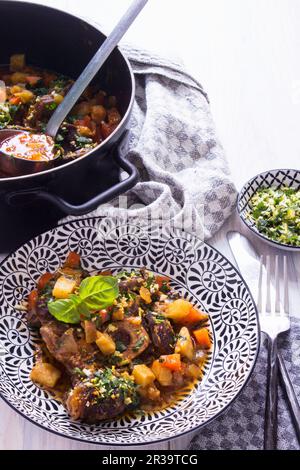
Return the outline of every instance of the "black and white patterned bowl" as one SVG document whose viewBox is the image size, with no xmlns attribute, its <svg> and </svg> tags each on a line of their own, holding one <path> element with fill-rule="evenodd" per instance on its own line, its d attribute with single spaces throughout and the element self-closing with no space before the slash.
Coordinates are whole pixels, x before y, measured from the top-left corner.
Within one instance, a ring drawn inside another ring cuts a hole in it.
<svg viewBox="0 0 300 470">
<path fill-rule="evenodd" d="M 171 233 L 165 229 L 159 232 L 130 223 L 112 223 L 110 219 L 89 218 L 66 223 L 37 237 L 24 245 L 6 259 L 0 267 L 0 349 L 0 392 L 3 399 L 13 408 L 27 419 L 45 429 L 65 437 L 102 445 L 132 445 L 147 444 L 177 437 L 207 424 L 228 407 L 244 387 L 254 367 L 259 347 L 259 329 L 256 308 L 250 293 L 239 273 L 221 254 L 192 235 L 175 230 Z M 70 250 L 80 252 L 84 267 L 90 272 L 106 269 L 117 271 L 145 266 L 158 274 L 168 275 L 172 280 L 173 287 L 185 297 L 210 314 L 210 327 L 213 339 L 213 348 L 205 368 L 204 379 L 194 389 L 183 394 L 181 401 L 162 411 L 137 415 L 95 425 L 90 425 L 71 420 L 61 404 L 31 382 L 29 375 L 33 364 L 35 347 L 40 340 L 38 334 L 27 327 L 25 315 L 16 308 L 33 287 L 42 273 L 56 270 L 60 265 Z"/>
<path fill-rule="evenodd" d="M 254 222 L 247 218 L 247 215 L 251 209 L 250 204 L 251 199 L 258 189 L 263 188 L 268 188 L 272 187 L 277 189 L 284 186 L 293 188 L 300 189 L 300 170 L 288 169 L 275 169 L 257 175 L 248 181 L 243 187 L 239 194 L 238 199 L 237 208 L 241 219 L 250 230 L 263 241 L 274 247 L 290 251 L 300 251 L 300 247 L 277 242 L 260 233 L 256 227 Z"/>
</svg>

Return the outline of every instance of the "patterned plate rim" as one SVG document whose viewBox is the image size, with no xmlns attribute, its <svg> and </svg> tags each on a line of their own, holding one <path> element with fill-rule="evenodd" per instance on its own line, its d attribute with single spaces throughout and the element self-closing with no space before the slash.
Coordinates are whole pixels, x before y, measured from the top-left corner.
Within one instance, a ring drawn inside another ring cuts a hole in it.
<svg viewBox="0 0 300 470">
<path fill-rule="evenodd" d="M 291 171 L 300 174 L 300 170 L 289 168 L 287 169 L 274 169 L 262 172 L 249 179 L 243 186 L 238 195 L 237 204 L 237 208 L 239 216 L 242 221 L 251 232 L 264 241 L 269 243 L 277 248 L 281 248 L 296 252 L 300 251 L 300 246 L 296 246 L 290 245 L 283 243 L 278 242 L 269 238 L 261 233 L 255 228 L 254 229 L 252 225 L 248 224 L 242 212 L 246 209 L 241 207 L 241 200 L 244 196 L 243 194 L 246 186 L 250 185 L 252 183 L 258 178 L 265 175 L 270 174 L 274 172 L 281 172 L 286 173 Z"/>
<path fill-rule="evenodd" d="M 0 390 L 0 398 L 15 412 L 37 427 L 50 433 L 69 440 L 75 441 L 98 446 L 125 447 L 139 447 L 152 445 L 169 441 L 180 438 L 188 434 L 196 432 L 208 425 L 228 411 L 233 403 L 240 395 L 248 383 L 256 365 L 261 345 L 261 330 L 259 320 L 258 310 L 251 291 L 243 276 L 228 258 L 225 256 L 217 249 L 205 241 L 202 241 L 203 244 L 211 249 L 224 258 L 233 270 L 240 278 L 247 290 L 254 307 L 257 330 L 257 345 L 254 359 L 251 367 L 248 372 L 245 380 L 239 391 L 235 395 L 230 402 L 225 405 L 224 408 L 217 412 L 216 415 L 210 418 L 204 423 L 197 425 L 193 428 L 179 433 L 171 437 L 165 437 L 144 442 L 108 443 L 105 441 L 97 442 L 82 438 L 66 435 L 61 432 L 51 429 L 37 422 L 33 419 L 29 417 L 23 412 L 21 410 L 17 409 L 3 396 Z M 101 220 L 105 218 L 105 216 L 96 216 L 92 217 L 83 217 L 70 220 L 59 224 L 43 232 L 38 233 L 35 237 L 29 239 L 21 244 L 6 256 L 0 263 L 0 269 L 5 262 L 17 251 L 32 241 L 52 231 L 70 224 L 75 223 L 92 220 Z M 180 230 L 183 234 L 188 233 L 183 230 L 177 229 L 178 231 Z M 195 234 L 189 234 L 197 238 Z"/>
</svg>

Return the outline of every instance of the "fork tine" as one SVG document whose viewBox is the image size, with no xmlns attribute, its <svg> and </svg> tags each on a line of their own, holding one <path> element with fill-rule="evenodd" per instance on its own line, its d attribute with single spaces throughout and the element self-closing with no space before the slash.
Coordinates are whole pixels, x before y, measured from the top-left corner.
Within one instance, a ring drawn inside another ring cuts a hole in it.
<svg viewBox="0 0 300 470">
<path fill-rule="evenodd" d="M 271 303 L 271 260 L 270 255 L 267 255 L 266 258 L 266 269 L 267 275 L 266 286 L 267 290 L 266 297 L 266 312 L 270 313 L 272 308 Z"/>
<path fill-rule="evenodd" d="M 276 294 L 275 303 L 275 311 L 276 313 L 280 313 L 281 309 L 280 298 L 280 284 L 279 265 L 279 257 L 277 254 L 275 257 L 275 290 Z"/>
<path fill-rule="evenodd" d="M 262 255 L 261 254 L 260 261 L 260 268 L 259 277 L 258 288 L 258 292 L 257 307 L 259 312 L 262 312 L 262 287 L 263 269 L 263 261 L 264 259 Z"/>
<path fill-rule="evenodd" d="M 287 314 L 289 314 L 289 302 L 288 283 L 288 269 L 287 256 L 284 256 L 283 262 L 284 268 L 283 267 L 284 287 L 284 312 Z"/>
</svg>

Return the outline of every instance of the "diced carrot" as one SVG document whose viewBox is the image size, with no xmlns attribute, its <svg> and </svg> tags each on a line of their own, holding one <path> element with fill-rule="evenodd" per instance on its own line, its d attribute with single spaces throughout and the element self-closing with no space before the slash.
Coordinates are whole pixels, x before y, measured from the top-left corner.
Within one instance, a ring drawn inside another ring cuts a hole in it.
<svg viewBox="0 0 300 470">
<path fill-rule="evenodd" d="M 162 356 L 159 358 L 159 362 L 160 362 L 162 366 L 172 371 L 180 371 L 182 366 L 181 363 L 181 361 L 180 354 L 173 354 L 169 355 Z"/>
<path fill-rule="evenodd" d="M 66 267 L 75 268 L 80 267 L 80 265 L 81 259 L 79 254 L 75 252 L 70 252 L 67 257 L 65 264 Z"/>
<path fill-rule="evenodd" d="M 40 290 L 44 289 L 44 288 L 53 277 L 53 274 L 51 273 L 46 273 L 42 275 L 38 281 L 37 286 L 39 291 Z"/>
<path fill-rule="evenodd" d="M 19 96 L 12 96 L 9 100 L 9 101 L 12 105 L 16 105 L 20 104 L 22 100 L 21 99 Z"/>
<path fill-rule="evenodd" d="M 178 321 L 178 323 L 189 324 L 193 324 L 198 323 L 202 321 L 204 321 L 208 319 L 208 315 L 200 311 L 195 308 L 191 308 L 191 309 L 187 316 L 183 318 L 184 319 Z"/>
<path fill-rule="evenodd" d="M 205 328 L 201 328 L 201 329 L 193 331 L 193 333 L 199 346 L 203 349 L 210 349 L 211 347 L 211 341 L 208 330 Z"/>
<path fill-rule="evenodd" d="M 75 279 L 72 279 L 63 275 L 56 280 L 52 292 L 52 296 L 58 299 L 67 299 L 74 291 L 76 287 L 77 283 Z"/>
<path fill-rule="evenodd" d="M 172 320 L 176 323 L 181 322 L 185 321 L 184 320 L 190 312 L 192 308 L 192 304 L 188 301 L 184 299 L 177 299 L 171 303 L 168 304 L 165 312 L 164 315 L 168 318 Z"/>
<path fill-rule="evenodd" d="M 170 280 L 171 279 L 166 276 L 161 276 L 157 275 L 155 278 L 156 285 L 157 283 L 160 289 L 164 284 L 170 285 L 169 284 Z"/>
<path fill-rule="evenodd" d="M 32 290 L 28 296 L 28 309 L 31 310 L 35 309 L 37 303 L 38 297 L 38 292 L 37 290 Z"/>
<path fill-rule="evenodd" d="M 43 77 L 37 76 L 27 76 L 26 78 L 26 82 L 32 86 L 36 85 L 42 78 Z"/>
</svg>

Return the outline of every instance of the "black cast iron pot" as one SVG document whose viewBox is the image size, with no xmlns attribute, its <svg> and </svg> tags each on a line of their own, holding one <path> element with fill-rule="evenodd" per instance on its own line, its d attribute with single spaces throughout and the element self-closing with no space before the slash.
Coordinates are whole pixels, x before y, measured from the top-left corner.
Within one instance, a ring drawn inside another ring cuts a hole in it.
<svg viewBox="0 0 300 470">
<path fill-rule="evenodd" d="M 137 182 L 137 170 L 133 165 L 120 156 L 119 147 L 126 134 L 134 98 L 134 77 L 129 62 L 117 48 L 93 81 L 109 93 L 117 96 L 119 109 L 123 117 L 121 123 L 107 140 L 82 157 L 58 167 L 36 174 L 11 178 L 0 178 L 0 199 L 14 205 L 31 203 L 32 198 L 54 204 L 62 214 L 82 215 L 129 189 Z M 40 5 L 13 1 L 0 1 L 0 16 L 1 20 L 0 35 L 0 64 L 7 64 L 11 55 L 17 53 L 25 53 L 28 64 L 62 73 L 76 79 L 105 38 L 99 30 L 81 19 L 61 11 Z M 124 169 L 129 177 L 121 182 L 119 178 L 120 169 Z"/>
</svg>

